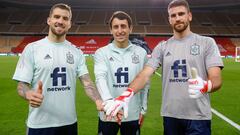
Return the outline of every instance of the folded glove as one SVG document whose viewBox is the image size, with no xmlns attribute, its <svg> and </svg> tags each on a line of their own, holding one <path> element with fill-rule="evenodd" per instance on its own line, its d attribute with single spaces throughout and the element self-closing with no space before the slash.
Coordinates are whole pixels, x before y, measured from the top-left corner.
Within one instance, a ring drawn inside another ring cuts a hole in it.
<svg viewBox="0 0 240 135">
<path fill-rule="evenodd" d="M 132 89 L 130 88 L 127 89 L 127 90 L 123 92 L 120 96 L 115 98 L 113 102 L 111 101 L 109 101 L 109 102 L 105 104 L 104 109 L 106 113 L 106 115 L 109 115 L 113 117 L 117 114 L 119 110 L 123 108 L 124 113 L 124 117 L 127 118 L 128 116 L 128 105 L 131 98 L 133 97 L 134 93 Z"/>
<path fill-rule="evenodd" d="M 202 78 L 198 76 L 198 73 L 196 68 L 192 68 L 191 71 L 192 78 L 188 80 L 189 86 L 188 90 L 190 98 L 199 98 L 205 94 L 206 93 L 211 91 L 212 87 L 212 82 L 210 80 L 206 81 L 202 79 Z"/>
</svg>

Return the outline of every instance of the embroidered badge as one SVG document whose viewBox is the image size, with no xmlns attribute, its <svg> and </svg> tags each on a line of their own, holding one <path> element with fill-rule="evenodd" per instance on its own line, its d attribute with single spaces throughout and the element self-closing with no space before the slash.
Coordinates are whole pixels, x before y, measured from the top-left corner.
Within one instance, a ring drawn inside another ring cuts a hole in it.
<svg viewBox="0 0 240 135">
<path fill-rule="evenodd" d="M 191 44 L 190 50 L 190 54 L 193 55 L 199 55 L 200 53 L 200 46 L 196 44 L 192 45 Z"/>
<path fill-rule="evenodd" d="M 139 55 L 136 55 L 135 53 L 131 56 L 132 58 L 132 63 L 137 64 L 139 63 Z"/>
<path fill-rule="evenodd" d="M 67 63 L 72 64 L 74 64 L 74 60 L 73 53 L 72 55 L 69 51 L 66 55 L 67 59 Z"/>
</svg>

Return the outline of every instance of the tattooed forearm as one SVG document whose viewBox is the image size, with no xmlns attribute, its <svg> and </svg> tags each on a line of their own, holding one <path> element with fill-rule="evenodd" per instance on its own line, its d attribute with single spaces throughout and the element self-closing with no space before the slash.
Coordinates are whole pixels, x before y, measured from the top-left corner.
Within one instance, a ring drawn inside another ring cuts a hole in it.
<svg viewBox="0 0 240 135">
<path fill-rule="evenodd" d="M 29 89 L 30 90 L 29 84 L 28 84 L 24 82 L 19 82 L 17 87 L 18 93 L 19 95 L 25 99 L 26 99 L 26 93 Z"/>
<path fill-rule="evenodd" d="M 99 100 L 101 99 L 100 95 L 97 90 L 90 77 L 89 74 L 85 74 L 85 75 L 80 76 L 80 80 L 83 85 L 85 91 L 88 96 L 94 101 Z"/>
</svg>

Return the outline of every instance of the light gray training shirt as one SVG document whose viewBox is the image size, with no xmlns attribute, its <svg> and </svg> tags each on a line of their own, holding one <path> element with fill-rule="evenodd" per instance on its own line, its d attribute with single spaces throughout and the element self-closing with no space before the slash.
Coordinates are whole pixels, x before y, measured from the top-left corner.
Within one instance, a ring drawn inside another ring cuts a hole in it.
<svg viewBox="0 0 240 135">
<path fill-rule="evenodd" d="M 161 115 L 164 116 L 177 118 L 182 119 L 205 120 L 210 120 L 212 116 L 210 108 L 211 110 L 209 95 L 207 94 L 197 99 L 193 99 L 189 97 L 188 88 L 188 84 L 187 80 L 191 77 L 190 69 L 193 67 L 197 68 L 200 77 L 207 81 L 207 70 L 211 67 L 223 67 L 223 63 L 217 46 L 213 38 L 201 36 L 191 32 L 191 34 L 179 40 L 172 37 L 166 41 L 159 43 L 154 49 L 152 54 L 152 58 L 148 61 L 147 65 L 152 67 L 152 68 L 156 69 L 160 66 L 162 66 L 162 98 Z"/>
</svg>

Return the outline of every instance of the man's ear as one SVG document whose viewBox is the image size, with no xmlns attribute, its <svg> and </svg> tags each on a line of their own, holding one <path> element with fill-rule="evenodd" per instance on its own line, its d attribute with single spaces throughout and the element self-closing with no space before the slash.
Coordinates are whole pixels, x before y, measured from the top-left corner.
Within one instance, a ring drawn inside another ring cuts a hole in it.
<svg viewBox="0 0 240 135">
<path fill-rule="evenodd" d="M 130 29 L 130 33 L 132 33 L 133 27 L 131 24 Z"/>
<path fill-rule="evenodd" d="M 193 13 L 189 12 L 189 20 L 191 23 L 192 19 L 192 14 Z"/>
<path fill-rule="evenodd" d="M 50 17 L 48 17 L 47 20 L 47 24 L 50 25 Z"/>
</svg>

